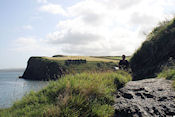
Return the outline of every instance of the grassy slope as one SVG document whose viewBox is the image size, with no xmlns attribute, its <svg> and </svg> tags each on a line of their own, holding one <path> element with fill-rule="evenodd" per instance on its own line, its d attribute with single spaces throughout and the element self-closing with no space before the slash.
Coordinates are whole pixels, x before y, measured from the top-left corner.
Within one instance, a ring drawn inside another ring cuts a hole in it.
<svg viewBox="0 0 175 117">
<path fill-rule="evenodd" d="M 19 117 L 23 116 L 28 117 L 43 117 L 41 116 L 48 117 L 59 117 L 81 117 L 79 116 L 85 117 L 89 116 L 93 117 L 109 117 L 113 115 L 114 111 L 113 107 L 112 106 L 114 101 L 113 98 L 113 93 L 117 90 L 115 89 L 124 85 L 124 84 L 130 80 L 131 80 L 131 76 L 127 73 L 122 71 L 118 71 L 117 73 L 112 72 L 100 73 L 84 73 L 73 75 L 69 75 L 62 78 L 57 81 L 52 82 L 45 88 L 38 92 L 32 92 L 24 97 L 19 101 L 14 104 L 11 108 L 0 110 L 0 116 L 3 117 Z"/>
<path fill-rule="evenodd" d="M 170 21 L 167 21 L 162 23 L 157 27 L 147 36 L 147 40 L 142 44 L 141 48 L 138 49 L 131 58 L 130 60 L 131 68 L 132 68 L 133 74 L 135 80 L 151 77 L 155 77 L 157 73 L 161 71 L 161 65 L 165 64 L 168 60 L 171 57 L 175 58 L 175 52 L 174 54 L 175 46 L 175 18 Z"/>
<path fill-rule="evenodd" d="M 120 59 L 121 61 L 122 57 L 120 56 L 93 56 L 91 57 L 100 58 L 112 60 L 115 60 L 119 62 Z M 130 58 L 130 56 L 126 56 L 126 60 L 129 60 Z"/>
<path fill-rule="evenodd" d="M 42 57 L 50 60 L 66 60 L 71 59 L 72 60 L 76 59 L 74 60 L 79 59 L 86 59 L 88 61 L 94 61 L 99 62 L 97 61 L 101 62 L 99 61 L 106 62 L 118 62 L 116 60 L 112 60 L 105 58 L 99 58 L 87 56 L 65 56 L 61 57 Z"/>
<path fill-rule="evenodd" d="M 63 56 L 59 57 L 43 57 L 41 58 L 45 61 L 49 61 L 50 62 L 52 61 L 57 63 L 63 66 L 65 67 L 63 68 L 69 69 L 67 70 L 71 73 L 80 73 L 90 71 L 88 72 L 109 71 L 113 71 L 115 66 L 118 66 L 118 61 L 122 59 L 121 56 Z M 87 63 L 85 64 L 75 65 L 71 65 L 67 66 L 63 63 L 65 63 L 65 60 L 70 60 L 68 59 L 72 60 L 76 60 L 80 59 L 87 60 Z M 128 60 L 131 58 L 129 56 L 125 58 Z"/>
<path fill-rule="evenodd" d="M 66 69 L 71 73 L 80 73 L 90 71 L 88 72 L 104 71 L 113 71 L 114 67 L 118 65 L 119 60 L 113 60 L 106 58 L 98 58 L 86 56 L 65 56 L 61 57 L 39 57 L 39 59 L 41 59 L 43 61 L 48 62 L 46 61 L 51 62 L 55 62 L 62 66 Z M 81 59 L 85 60 L 86 58 L 87 62 L 86 64 L 72 65 L 66 66 L 65 64 L 65 60 L 69 60 L 68 59 L 74 60 Z"/>
</svg>

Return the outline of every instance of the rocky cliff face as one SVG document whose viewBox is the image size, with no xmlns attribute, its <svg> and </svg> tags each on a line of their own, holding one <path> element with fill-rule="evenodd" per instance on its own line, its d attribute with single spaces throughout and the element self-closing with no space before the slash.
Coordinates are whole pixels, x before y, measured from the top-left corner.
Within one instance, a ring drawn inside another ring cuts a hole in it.
<svg viewBox="0 0 175 117">
<path fill-rule="evenodd" d="M 174 117 L 175 115 L 175 92 L 173 88 L 172 87 L 172 83 L 173 81 L 162 79 L 145 79 L 147 80 L 133 81 L 129 82 L 127 85 L 119 90 L 116 95 L 114 109 L 115 107 L 115 112 L 116 116 L 121 117 Z"/>
<path fill-rule="evenodd" d="M 32 57 L 28 60 L 28 64 L 26 69 L 22 77 L 22 78 L 32 80 L 55 80 L 59 78 L 63 75 L 67 73 L 67 70 L 62 66 L 56 62 L 54 61 L 49 61 L 45 59 L 44 59 L 41 57 Z"/>
</svg>

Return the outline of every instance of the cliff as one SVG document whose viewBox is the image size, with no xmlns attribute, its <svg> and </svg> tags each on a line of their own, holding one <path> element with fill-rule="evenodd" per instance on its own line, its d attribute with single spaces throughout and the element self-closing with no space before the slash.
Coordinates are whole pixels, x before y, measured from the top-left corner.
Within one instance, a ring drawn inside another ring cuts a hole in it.
<svg viewBox="0 0 175 117">
<path fill-rule="evenodd" d="M 157 27 L 148 35 L 146 40 L 142 45 L 134 54 L 131 58 L 130 60 L 130 64 L 132 69 L 134 80 L 138 80 L 150 77 L 155 77 L 157 73 L 158 73 L 162 70 L 162 66 L 168 62 L 169 58 L 175 58 L 175 51 L 174 53 L 175 47 L 175 18 L 171 20 L 163 22 Z"/>
<path fill-rule="evenodd" d="M 54 61 L 52 61 L 45 59 L 41 57 L 31 57 L 28 61 L 27 67 L 22 77 L 22 78 L 26 79 L 35 80 L 55 80 L 59 78 L 63 75 L 67 73 L 66 68 L 60 64 Z"/>
</svg>

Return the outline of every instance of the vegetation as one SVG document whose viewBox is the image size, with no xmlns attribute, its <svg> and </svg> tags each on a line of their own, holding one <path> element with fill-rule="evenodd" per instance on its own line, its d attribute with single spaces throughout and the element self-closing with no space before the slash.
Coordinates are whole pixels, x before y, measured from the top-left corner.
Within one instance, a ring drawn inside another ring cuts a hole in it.
<svg viewBox="0 0 175 117">
<path fill-rule="evenodd" d="M 97 56 L 99 57 L 93 56 L 65 56 L 61 55 L 58 57 L 38 57 L 38 59 L 40 59 L 42 61 L 46 63 L 50 62 L 58 64 L 58 65 L 63 67 L 65 69 L 70 73 L 73 74 L 85 72 L 97 72 L 101 71 L 99 72 L 106 71 L 113 71 L 114 69 L 114 67 L 118 66 L 118 61 L 122 59 L 120 56 Z M 87 64 L 77 64 L 79 65 L 74 64 L 74 65 L 72 64 L 68 66 L 65 63 L 66 60 L 80 60 L 80 59 L 88 61 L 85 63 Z M 129 57 L 125 57 L 128 59 L 129 59 Z"/>
<path fill-rule="evenodd" d="M 94 73 L 84 73 L 73 75 L 68 75 L 62 78 L 57 81 L 53 81 L 45 88 L 38 92 L 31 92 L 27 95 L 22 98 L 22 100 L 15 102 L 13 106 L 11 108 L 0 110 L 0 116 L 3 117 L 17 117 L 21 116 L 30 117 L 79 117 L 81 116 L 86 117 L 90 116 L 91 117 L 109 117 L 113 115 L 114 113 L 113 103 L 114 103 L 113 95 L 117 88 L 121 87 L 122 86 L 126 83 L 131 80 L 131 76 L 127 73 L 123 71 L 120 71 L 116 72 Z"/>
<path fill-rule="evenodd" d="M 58 61 L 62 60 L 66 60 L 70 59 L 73 60 L 80 59 L 84 59 L 88 61 L 104 62 L 118 62 L 118 60 L 114 60 L 103 57 L 100 57 L 96 58 L 98 57 L 88 56 L 64 56 L 60 57 L 41 57 L 43 58 L 51 60 L 60 60 Z"/>
<path fill-rule="evenodd" d="M 175 88 L 175 69 L 173 69 L 169 68 L 169 69 L 164 70 L 158 74 L 158 77 L 161 78 L 165 78 L 169 80 L 173 80 L 173 85 L 172 83 L 174 90 Z"/>
<path fill-rule="evenodd" d="M 173 80 L 174 81 L 173 84 L 174 90 L 175 88 L 175 60 L 171 58 L 170 58 L 166 64 L 162 66 L 162 71 L 158 74 L 158 78 L 164 78 L 168 80 Z"/>
<path fill-rule="evenodd" d="M 115 66 L 119 65 L 117 60 L 113 60 L 101 58 L 97 58 L 85 56 L 65 56 L 63 57 L 38 57 L 38 59 L 39 59 L 45 63 L 50 63 L 50 62 L 58 64 L 58 65 L 63 67 L 65 69 L 70 73 L 76 74 L 74 73 L 90 72 L 107 71 L 113 71 Z M 78 65 L 76 64 L 72 65 L 72 64 L 68 66 L 65 64 L 65 60 L 79 60 L 82 59 L 87 61 L 86 64 L 78 64 Z"/>
<path fill-rule="evenodd" d="M 97 58 L 101 58 L 105 59 L 114 60 L 118 61 L 122 59 L 122 56 L 91 56 Z M 129 60 L 130 58 L 130 56 L 126 56 L 126 60 Z"/>
<path fill-rule="evenodd" d="M 175 18 L 169 21 L 165 21 L 159 24 L 159 26 L 154 29 L 147 37 L 147 39 L 142 45 L 134 54 L 131 58 L 130 61 L 131 66 L 133 74 L 133 79 L 136 80 L 142 79 L 150 77 L 155 77 L 157 73 L 159 73 L 161 70 L 161 65 L 165 64 L 168 60 L 170 57 L 175 58 L 175 51 L 174 53 L 175 47 Z"/>
<path fill-rule="evenodd" d="M 158 74 L 158 77 L 161 78 L 165 78 L 169 80 L 175 80 L 175 69 L 168 69 L 166 70 L 165 70 Z"/>
<path fill-rule="evenodd" d="M 50 62 L 55 63 L 61 66 L 71 73 L 76 74 L 74 73 L 90 72 L 107 71 L 113 71 L 114 67 L 118 65 L 118 61 L 112 60 L 113 61 L 106 59 L 102 59 L 90 57 L 84 56 L 67 56 L 65 57 L 39 57 L 40 60 L 46 62 L 46 63 Z M 65 64 L 65 60 L 70 60 L 68 59 L 72 60 L 81 59 L 87 60 L 86 64 L 72 64 L 68 66 Z"/>
</svg>

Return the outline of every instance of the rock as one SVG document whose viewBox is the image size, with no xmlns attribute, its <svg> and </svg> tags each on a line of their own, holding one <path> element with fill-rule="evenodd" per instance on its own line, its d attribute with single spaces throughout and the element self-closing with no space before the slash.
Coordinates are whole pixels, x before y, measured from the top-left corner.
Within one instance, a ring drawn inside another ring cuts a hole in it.
<svg viewBox="0 0 175 117">
<path fill-rule="evenodd" d="M 59 78 L 63 75 L 64 75 L 68 72 L 63 66 L 56 62 L 47 60 L 41 57 L 31 57 L 28 62 L 27 68 L 26 69 L 22 77 L 22 78 L 32 80 L 55 80 Z"/>
<path fill-rule="evenodd" d="M 115 112 L 115 116 L 120 117 L 171 117 L 175 116 L 175 92 L 173 88 L 172 87 L 172 81 L 163 79 L 145 79 L 147 80 L 133 81 L 132 81 L 126 84 L 126 86 L 118 90 L 118 91 L 115 95 L 115 106 L 114 104 Z"/>
</svg>

